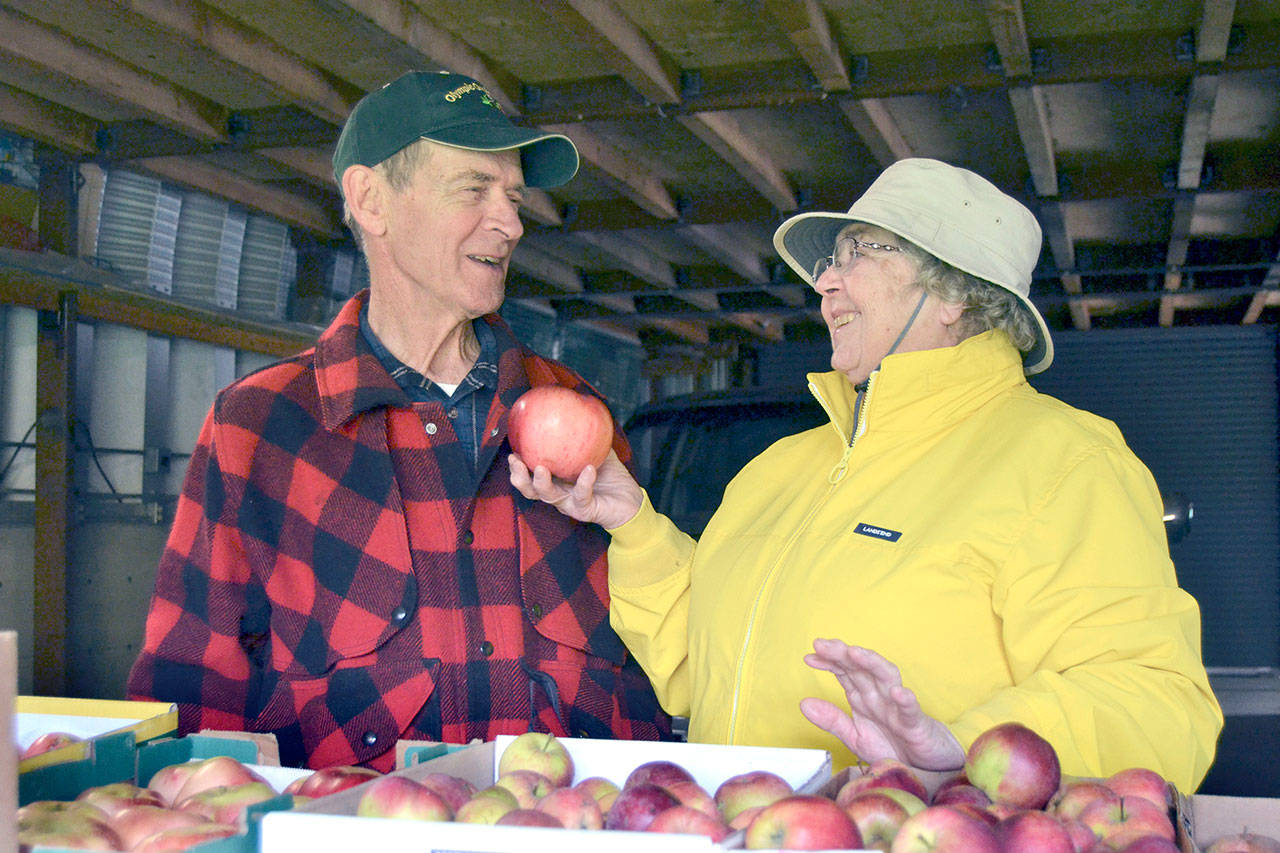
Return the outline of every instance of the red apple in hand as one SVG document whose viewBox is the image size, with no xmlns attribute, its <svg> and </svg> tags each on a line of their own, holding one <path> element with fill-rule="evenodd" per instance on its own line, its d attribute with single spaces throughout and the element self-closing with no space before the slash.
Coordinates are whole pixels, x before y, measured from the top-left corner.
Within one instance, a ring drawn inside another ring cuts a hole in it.
<svg viewBox="0 0 1280 853">
<path fill-rule="evenodd" d="M 499 759 L 498 775 L 502 776 L 514 770 L 532 771 L 542 775 L 556 788 L 568 786 L 572 781 L 574 773 L 574 763 L 564 744 L 552 734 L 540 732 L 527 732 L 516 737 L 507 745 Z"/>
<path fill-rule="evenodd" d="M 1024 809 L 1042 809 L 1058 790 L 1061 777 L 1059 759 L 1053 746 L 1039 734 L 1018 722 L 1006 722 L 989 729 L 974 739 L 967 752 L 964 772 L 970 782 L 982 790 L 996 803 L 1005 803 Z"/>
<path fill-rule="evenodd" d="M 66 732 L 57 731 L 41 734 L 19 755 L 21 761 L 82 740 L 82 738 Z"/>
<path fill-rule="evenodd" d="M 608 409 L 598 398 L 582 394 L 561 386 L 548 385 L 531 388 L 517 399 L 509 413 L 508 428 L 510 444 L 531 471 L 538 465 L 545 466 L 554 477 L 574 481 L 587 465 L 599 466 L 608 456 L 613 436 L 613 421 Z"/>
<path fill-rule="evenodd" d="M 862 847 L 862 840 L 853 819 L 830 799 L 812 795 L 791 795 L 763 808 L 747 828 L 744 841 L 747 849 L 829 850 L 840 849 L 858 849 Z"/>
</svg>

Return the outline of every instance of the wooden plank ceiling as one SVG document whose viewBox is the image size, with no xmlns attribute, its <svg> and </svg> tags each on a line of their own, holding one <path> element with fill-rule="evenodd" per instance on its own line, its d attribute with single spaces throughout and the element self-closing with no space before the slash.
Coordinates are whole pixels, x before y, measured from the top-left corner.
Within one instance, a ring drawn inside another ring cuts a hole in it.
<svg viewBox="0 0 1280 853">
<path fill-rule="evenodd" d="M 516 121 L 562 131 L 577 141 L 585 166 L 569 186 L 532 195 L 526 209 L 529 230 L 513 264 L 508 297 L 552 309 L 565 321 L 597 324 L 644 342 L 652 355 L 824 337 L 812 292 L 774 256 L 769 238 L 781 218 L 803 209 L 843 209 L 890 161 L 909 156 L 935 156 L 982 172 L 1035 209 L 1047 238 L 1032 296 L 1058 329 L 1276 322 L 1280 306 L 1280 0 L 1169 0 L 1165 3 L 1029 0 L 883 2 L 874 0 L 269 0 L 0 0 L 0 126 L 76 158 L 125 165 L 284 219 L 310 240 L 346 242 L 328 160 L 342 120 L 360 95 L 408 69 L 448 69 L 481 79 Z"/>
</svg>

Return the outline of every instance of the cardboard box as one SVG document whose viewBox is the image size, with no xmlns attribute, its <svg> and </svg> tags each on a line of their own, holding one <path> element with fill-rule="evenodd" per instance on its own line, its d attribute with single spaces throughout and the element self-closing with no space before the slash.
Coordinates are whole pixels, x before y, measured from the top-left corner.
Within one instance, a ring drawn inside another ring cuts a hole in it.
<svg viewBox="0 0 1280 853">
<path fill-rule="evenodd" d="M 41 734 L 60 731 L 80 737 L 81 741 L 20 761 L 19 772 L 24 773 L 45 766 L 84 759 L 89 755 L 91 742 L 97 737 L 129 731 L 136 743 L 171 735 L 177 730 L 178 717 L 176 705 L 165 702 L 140 702 L 52 697 L 18 696 L 16 706 L 16 724 L 15 737 L 20 749 L 25 749 Z"/>
<path fill-rule="evenodd" d="M 1218 838 L 1247 831 L 1280 840 L 1280 799 L 1207 795 L 1194 795 L 1190 797 L 1179 797 L 1178 810 L 1178 824 L 1181 846 L 1185 853 L 1200 853 Z"/>
<path fill-rule="evenodd" d="M 434 851 L 483 851 L 487 853 L 525 853 L 530 850 L 554 849 L 559 853 L 597 853 L 604 845 L 613 853 L 653 853 L 656 837 L 649 833 L 612 831 L 603 839 L 599 831 L 427 823 L 354 817 L 362 786 L 303 804 L 288 812 L 274 812 L 263 817 L 260 837 L 262 853 L 289 853 L 301 849 L 345 850 L 362 849 Z M 797 791 L 817 791 L 831 776 L 831 760 L 828 752 L 817 750 L 565 738 L 564 742 L 575 762 L 575 780 L 601 775 L 621 786 L 632 769 L 648 761 L 664 759 L 682 764 L 709 793 L 728 777 L 750 770 L 768 769 L 786 778 Z M 496 780 L 498 759 L 513 737 L 505 735 L 491 742 L 469 746 L 394 772 L 415 779 L 434 771 L 461 777 L 482 789 Z M 703 836 L 673 834 L 661 836 L 662 853 L 706 853 L 723 849 Z M 741 833 L 727 839 L 723 846 L 741 846 Z"/>
</svg>

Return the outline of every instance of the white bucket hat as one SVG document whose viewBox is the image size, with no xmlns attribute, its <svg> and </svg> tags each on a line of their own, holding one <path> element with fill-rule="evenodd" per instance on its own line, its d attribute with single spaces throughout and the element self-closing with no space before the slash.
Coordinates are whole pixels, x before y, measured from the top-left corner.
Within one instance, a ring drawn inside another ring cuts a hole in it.
<svg viewBox="0 0 1280 853">
<path fill-rule="evenodd" d="M 1036 344 L 1023 355 L 1024 372 L 1029 375 L 1044 371 L 1053 361 L 1053 346 L 1047 325 L 1029 297 L 1031 278 L 1042 248 L 1042 231 L 1035 217 L 1026 207 L 975 173 L 935 160 L 923 158 L 902 159 L 888 166 L 846 213 L 806 212 L 785 220 L 775 233 L 773 243 L 781 258 L 807 282 L 817 259 L 829 255 L 839 232 L 851 222 L 862 222 L 881 227 L 904 238 L 952 266 L 1012 292 L 1032 314 L 1038 327 Z"/>
</svg>

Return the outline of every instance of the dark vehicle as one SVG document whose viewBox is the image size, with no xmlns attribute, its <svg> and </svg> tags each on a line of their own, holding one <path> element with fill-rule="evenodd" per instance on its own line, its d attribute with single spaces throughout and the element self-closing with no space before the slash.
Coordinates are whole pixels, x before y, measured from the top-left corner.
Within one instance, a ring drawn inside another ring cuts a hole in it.
<svg viewBox="0 0 1280 853">
<path fill-rule="evenodd" d="M 638 478 L 656 509 L 669 517 L 682 530 L 697 538 L 720 503 L 726 485 L 746 463 L 778 439 L 828 422 L 825 413 L 807 390 L 743 388 L 675 397 L 641 407 L 628 421 L 625 428 L 635 453 Z M 1181 493 L 1163 492 L 1165 528 L 1170 542 L 1177 542 L 1187 534 L 1194 511 L 1191 503 Z"/>
</svg>

